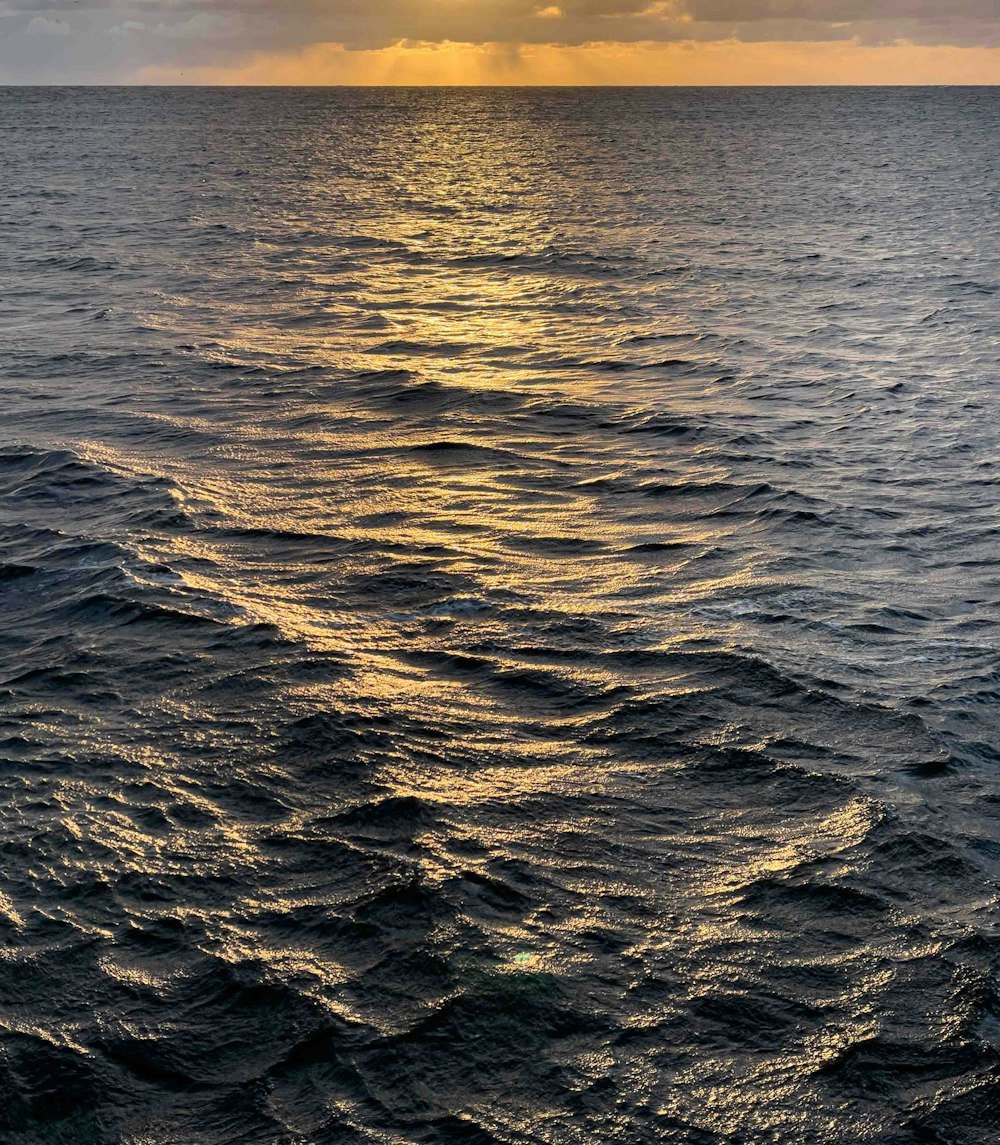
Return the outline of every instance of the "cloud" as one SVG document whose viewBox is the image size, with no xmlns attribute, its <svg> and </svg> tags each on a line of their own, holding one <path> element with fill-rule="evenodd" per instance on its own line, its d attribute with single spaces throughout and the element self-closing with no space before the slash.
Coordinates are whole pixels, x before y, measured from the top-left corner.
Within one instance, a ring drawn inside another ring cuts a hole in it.
<svg viewBox="0 0 1000 1145">
<path fill-rule="evenodd" d="M 67 21 L 60 19 L 54 19 L 42 15 L 31 18 L 26 28 L 27 35 L 42 36 L 53 36 L 68 37 L 72 36 L 72 29 Z"/>
<path fill-rule="evenodd" d="M 233 84 L 239 85 L 356 84 L 444 85 L 451 84 L 620 84 L 624 79 L 633 84 L 851 84 L 948 84 L 993 83 L 1000 72 L 1000 48 L 919 47 L 904 45 L 865 46 L 852 41 L 741 42 L 730 40 L 693 45 L 689 42 L 635 44 L 607 42 L 565 48 L 551 44 L 509 46 L 502 44 L 439 44 L 411 42 L 383 49 L 348 51 L 334 44 L 318 44 L 299 51 L 262 55 L 234 67 L 194 69 L 151 68 L 138 74 L 137 80 L 150 83 Z"/>
<path fill-rule="evenodd" d="M 1000 0 L 557 0 L 315 0 L 0 0 L 0 76 L 82 81 L 126 78 L 142 68 L 235 67 L 264 56 L 312 49 L 316 45 L 333 44 L 357 51 L 381 50 L 400 44 L 483 44 L 581 46 L 591 44 L 770 43 L 837 42 L 990 47 L 1000 45 Z"/>
</svg>

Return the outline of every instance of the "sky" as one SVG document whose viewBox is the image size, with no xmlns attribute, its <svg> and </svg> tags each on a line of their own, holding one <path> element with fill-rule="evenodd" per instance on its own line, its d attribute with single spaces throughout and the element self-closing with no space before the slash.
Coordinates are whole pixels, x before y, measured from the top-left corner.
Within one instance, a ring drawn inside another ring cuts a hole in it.
<svg viewBox="0 0 1000 1145">
<path fill-rule="evenodd" d="M 557 0 L 231 0 L 0 0 L 0 83 L 497 84 L 1000 83 L 1000 0 Z"/>
</svg>

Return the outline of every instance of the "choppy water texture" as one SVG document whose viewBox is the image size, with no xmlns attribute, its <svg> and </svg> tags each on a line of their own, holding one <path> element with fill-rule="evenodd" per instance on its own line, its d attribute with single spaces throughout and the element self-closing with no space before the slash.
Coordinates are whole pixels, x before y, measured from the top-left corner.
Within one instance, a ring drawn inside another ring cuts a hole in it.
<svg viewBox="0 0 1000 1145">
<path fill-rule="evenodd" d="M 1000 547 L 997 386 L 1000 253 L 1000 99 L 993 90 L 880 91 L 3 91 L 2 96 L 0 624 L 0 1139 L 7 1145 L 146 1145 L 607 1142 L 975 1145 L 995 1139 L 1000 1111 L 997 876 Z"/>
</svg>

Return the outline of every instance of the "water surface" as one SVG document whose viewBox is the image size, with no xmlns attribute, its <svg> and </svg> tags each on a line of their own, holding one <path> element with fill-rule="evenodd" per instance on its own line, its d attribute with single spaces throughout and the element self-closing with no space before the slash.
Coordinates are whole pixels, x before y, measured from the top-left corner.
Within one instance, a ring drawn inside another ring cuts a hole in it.
<svg viewBox="0 0 1000 1145">
<path fill-rule="evenodd" d="M 1000 1058 L 997 927 L 1000 572 L 996 374 L 1000 341 L 1000 105 L 993 90 L 7 90 L 1 93 L 0 440 L 0 1137 L 6 1145 L 360 1145 L 366 1143 L 788 1145 L 980 1145 L 997 1131 Z"/>
</svg>

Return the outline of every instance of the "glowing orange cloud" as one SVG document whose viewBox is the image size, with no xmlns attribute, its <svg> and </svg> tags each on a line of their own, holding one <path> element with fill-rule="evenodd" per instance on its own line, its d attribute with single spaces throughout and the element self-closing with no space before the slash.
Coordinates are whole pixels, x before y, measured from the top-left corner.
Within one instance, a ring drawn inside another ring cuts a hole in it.
<svg viewBox="0 0 1000 1145">
<path fill-rule="evenodd" d="M 873 46 L 851 41 L 753 42 L 726 41 L 653 43 L 591 43 L 578 46 L 401 42 L 389 48 L 354 51 L 337 44 L 315 44 L 298 51 L 260 56 L 236 66 L 184 68 L 154 67 L 139 70 L 130 78 L 141 83 L 267 85 L 498 85 L 521 84 L 558 85 L 596 84 L 679 85 L 996 84 L 1000 76 L 1000 47 L 927 46 L 901 43 Z"/>
</svg>

